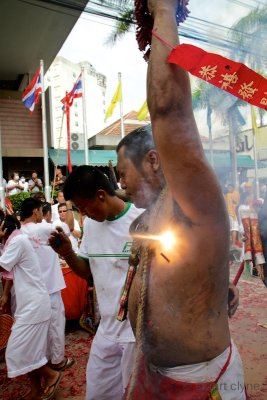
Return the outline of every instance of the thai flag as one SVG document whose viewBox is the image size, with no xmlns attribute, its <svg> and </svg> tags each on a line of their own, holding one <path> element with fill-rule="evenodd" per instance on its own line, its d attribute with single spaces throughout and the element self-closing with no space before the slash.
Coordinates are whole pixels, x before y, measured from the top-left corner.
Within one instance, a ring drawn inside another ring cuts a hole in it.
<svg viewBox="0 0 267 400">
<path fill-rule="evenodd" d="M 66 95 L 61 101 L 63 104 L 67 103 L 69 107 L 72 106 L 75 97 L 76 98 L 82 97 L 82 75 L 80 74 L 71 91 L 68 93 Z"/>
<path fill-rule="evenodd" d="M 35 106 L 39 101 L 39 95 L 42 91 L 41 75 L 40 66 L 39 69 L 30 83 L 23 93 L 22 97 L 22 101 L 27 108 L 32 112 L 34 111 Z"/>
</svg>

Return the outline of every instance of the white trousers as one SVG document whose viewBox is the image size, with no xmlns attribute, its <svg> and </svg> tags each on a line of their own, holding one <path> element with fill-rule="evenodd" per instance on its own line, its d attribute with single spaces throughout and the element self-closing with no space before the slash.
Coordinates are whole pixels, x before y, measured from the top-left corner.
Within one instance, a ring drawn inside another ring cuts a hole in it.
<svg viewBox="0 0 267 400">
<path fill-rule="evenodd" d="M 189 365 L 180 366 L 172 368 L 160 368 L 150 364 L 150 368 L 155 371 L 174 380 L 178 381 L 195 383 L 206 382 L 210 382 L 216 380 L 228 357 L 230 349 L 230 346 L 221 354 L 215 358 L 209 361 L 201 363 Z M 221 396 L 222 400 L 245 400 L 246 398 L 244 380 L 244 375 L 242 362 L 238 351 L 232 340 L 232 353 L 229 365 L 225 372 L 218 381 L 218 389 Z"/>
<path fill-rule="evenodd" d="M 64 357 L 65 347 L 65 310 L 60 291 L 56 292 L 57 293 L 50 294 L 51 308 L 51 316 L 48 334 L 48 348 L 47 357 L 49 361 L 53 364 L 57 364 L 63 361 Z"/>
<path fill-rule="evenodd" d="M 47 337 L 50 320 L 47 321 L 30 325 L 25 324 L 21 325 L 15 322 L 12 329 L 8 342 L 5 355 L 8 373 L 8 377 L 11 378 L 26 374 L 31 371 L 38 369 L 47 363 L 46 352 L 47 354 Z"/>
<path fill-rule="evenodd" d="M 120 343 L 109 340 L 104 337 L 97 331 L 92 344 L 88 361 L 86 375 L 86 400 L 121 400 L 128 383 L 132 371 L 135 345 L 135 342 Z"/>
</svg>

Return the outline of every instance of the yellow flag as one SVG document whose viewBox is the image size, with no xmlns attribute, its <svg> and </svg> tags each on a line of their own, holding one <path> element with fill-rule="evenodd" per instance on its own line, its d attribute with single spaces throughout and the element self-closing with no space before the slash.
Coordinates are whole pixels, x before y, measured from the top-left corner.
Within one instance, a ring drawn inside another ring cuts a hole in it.
<svg viewBox="0 0 267 400">
<path fill-rule="evenodd" d="M 148 108 L 147 101 L 145 101 L 142 106 L 139 110 L 137 116 L 138 120 L 145 120 L 146 117 L 148 113 Z"/>
<path fill-rule="evenodd" d="M 256 115 L 254 106 L 251 105 L 251 116 L 252 124 L 253 132 L 254 134 L 258 134 L 259 133 L 259 129 L 257 125 L 256 119 Z"/>
<path fill-rule="evenodd" d="M 105 115 L 105 119 L 107 119 L 112 116 L 114 109 L 116 106 L 117 102 L 122 100 L 122 94 L 121 83 L 121 79 L 118 84 L 118 86 L 110 104 L 107 110 Z"/>
</svg>

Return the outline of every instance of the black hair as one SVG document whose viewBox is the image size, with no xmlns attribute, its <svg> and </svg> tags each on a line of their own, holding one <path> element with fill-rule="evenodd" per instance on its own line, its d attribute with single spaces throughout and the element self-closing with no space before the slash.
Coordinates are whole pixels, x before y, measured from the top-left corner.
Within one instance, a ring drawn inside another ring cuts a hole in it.
<svg viewBox="0 0 267 400">
<path fill-rule="evenodd" d="M 118 154 L 120 149 L 124 146 L 125 149 L 124 154 L 125 157 L 130 159 L 136 168 L 139 169 L 141 163 L 145 156 L 150 150 L 154 150 L 155 146 L 152 133 L 151 125 L 150 124 L 134 130 L 128 134 L 121 140 L 117 146 L 116 150 Z"/>
<path fill-rule="evenodd" d="M 51 209 L 51 204 L 49 202 L 45 202 L 41 204 L 43 205 L 42 206 L 43 216 L 46 216 L 48 212 L 51 212 L 52 208 Z"/>
<path fill-rule="evenodd" d="M 47 200 L 45 199 L 45 195 L 44 192 L 40 191 L 36 192 L 31 193 L 30 197 L 34 199 L 36 199 L 42 201 L 41 199 Z"/>
<path fill-rule="evenodd" d="M 13 178 L 14 180 L 15 175 L 18 175 L 18 172 L 14 171 L 13 171 L 10 176 L 12 180 Z"/>
<path fill-rule="evenodd" d="M 74 198 L 72 197 L 78 196 L 83 198 L 92 199 L 94 198 L 98 190 L 104 190 L 107 194 L 111 196 L 115 196 L 115 192 L 110 182 L 106 176 L 97 168 L 90 166 L 84 165 L 76 168 L 67 178 L 64 184 L 63 192 L 65 200 L 70 200 Z"/>
<path fill-rule="evenodd" d="M 43 203 L 39 199 L 33 198 L 29 197 L 31 198 L 27 198 L 22 202 L 21 207 L 21 215 L 23 219 L 23 220 L 32 216 L 33 214 L 33 210 L 41 208 Z"/>
<path fill-rule="evenodd" d="M 14 230 L 19 229 L 21 225 L 19 220 L 18 220 L 14 214 L 12 215 L 7 215 L 3 217 L 1 214 L 0 219 L 1 224 L 4 220 L 4 226 L 3 224 L 2 230 L 4 230 L 6 229 L 5 237 L 8 238 Z"/>
</svg>

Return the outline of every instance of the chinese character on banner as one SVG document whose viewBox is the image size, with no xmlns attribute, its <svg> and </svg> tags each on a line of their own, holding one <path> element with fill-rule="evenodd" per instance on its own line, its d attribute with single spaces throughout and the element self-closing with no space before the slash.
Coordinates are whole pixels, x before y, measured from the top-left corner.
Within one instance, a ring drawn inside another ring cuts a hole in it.
<svg viewBox="0 0 267 400">
<path fill-rule="evenodd" d="M 254 82 L 252 81 L 248 84 L 245 83 L 241 84 L 241 88 L 238 93 L 241 95 L 244 100 L 253 98 L 254 95 L 257 90 L 258 92 L 258 89 L 257 88 L 253 88 L 252 86 Z"/>
<path fill-rule="evenodd" d="M 217 66 L 212 67 L 210 66 L 203 66 L 199 72 L 200 75 L 204 80 L 208 81 L 212 79 L 216 76 L 217 68 Z"/>
<path fill-rule="evenodd" d="M 229 88 L 233 89 L 233 86 L 230 86 L 236 84 L 238 80 L 238 77 L 235 71 L 233 74 L 225 73 L 227 74 L 221 74 L 221 75 L 223 79 L 218 83 L 222 83 L 221 88 L 221 89 L 226 90 Z"/>
<path fill-rule="evenodd" d="M 267 97 L 263 97 L 260 102 L 263 106 L 267 106 Z M 264 92 L 264 95 L 267 95 L 267 92 Z"/>
</svg>

